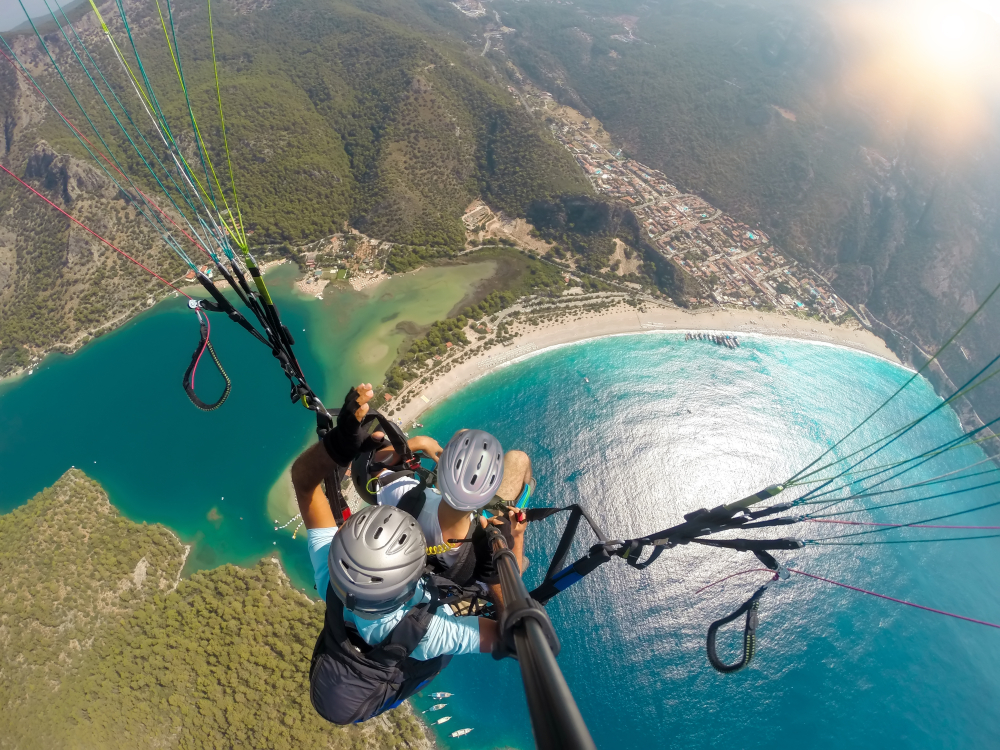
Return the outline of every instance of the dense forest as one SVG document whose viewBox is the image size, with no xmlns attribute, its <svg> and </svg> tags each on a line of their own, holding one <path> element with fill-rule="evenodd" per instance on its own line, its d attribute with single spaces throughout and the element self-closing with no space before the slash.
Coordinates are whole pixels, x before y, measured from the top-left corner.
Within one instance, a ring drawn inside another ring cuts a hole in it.
<svg viewBox="0 0 1000 750">
<path fill-rule="evenodd" d="M 162 526 L 132 523 L 118 514 L 99 485 L 77 470 L 70 470 L 52 487 L 0 519 L 0 675 L 0 748 L 203 748 L 210 747 L 382 749 L 430 747 L 422 730 L 406 709 L 398 709 L 370 726 L 341 729 L 328 724 L 315 715 L 308 698 L 308 663 L 322 622 L 324 608 L 290 586 L 277 561 L 265 559 L 249 570 L 228 565 L 181 580 L 185 551 L 175 536 Z"/>
<path fill-rule="evenodd" d="M 211 5 L 229 152 L 225 152 L 217 102 L 206 4 L 185 0 L 171 5 L 186 92 L 180 88 L 155 5 L 129 6 L 128 16 L 138 52 L 167 122 L 171 123 L 182 152 L 204 186 L 236 209 L 236 197 L 252 245 L 261 248 L 301 244 L 353 226 L 372 236 L 438 252 L 459 250 L 466 241 L 460 217 L 470 200 L 480 196 L 510 215 L 523 216 L 531 202 L 590 189 L 571 157 L 502 85 L 506 81 L 435 20 L 447 3 L 355 2 L 348 0 L 291 0 L 280 5 L 235 0 Z M 172 163 L 88 5 L 69 12 L 74 28 L 61 30 L 52 20 L 37 27 L 81 106 L 64 85 L 31 31 L 7 39 L 52 102 L 74 122 L 97 152 L 109 149 L 111 161 L 98 165 L 63 122 L 8 60 L 0 60 L 0 118 L 5 122 L 5 164 L 57 203 L 171 280 L 186 271 L 112 181 L 132 189 L 117 172 L 118 166 L 144 191 L 173 212 L 171 202 L 191 213 L 175 184 L 180 178 L 157 165 Z M 137 270 L 5 176 L 0 183 L 0 373 L 29 363 L 31 352 L 99 329 L 105 322 L 144 307 L 153 289 Z M 100 8 L 119 44 L 131 50 L 113 2 Z M 204 137 L 215 173 L 196 148 L 193 122 Z M 99 81 L 98 68 L 125 107 L 100 83 L 107 107 L 89 78 Z M 236 194 L 228 177 L 230 156 Z"/>
</svg>

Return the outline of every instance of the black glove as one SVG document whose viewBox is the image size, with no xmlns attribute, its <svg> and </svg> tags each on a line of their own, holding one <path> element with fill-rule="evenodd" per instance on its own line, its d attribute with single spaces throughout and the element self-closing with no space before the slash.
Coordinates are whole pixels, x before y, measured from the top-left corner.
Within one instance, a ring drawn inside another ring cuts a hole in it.
<svg viewBox="0 0 1000 750">
<path fill-rule="evenodd" d="M 359 393 L 353 387 L 346 396 L 345 401 L 336 418 L 336 424 L 323 438 L 323 445 L 330 456 L 339 466 L 348 466 L 362 451 L 363 444 L 367 435 L 363 434 L 360 423 L 354 415 L 358 408 Z"/>
</svg>

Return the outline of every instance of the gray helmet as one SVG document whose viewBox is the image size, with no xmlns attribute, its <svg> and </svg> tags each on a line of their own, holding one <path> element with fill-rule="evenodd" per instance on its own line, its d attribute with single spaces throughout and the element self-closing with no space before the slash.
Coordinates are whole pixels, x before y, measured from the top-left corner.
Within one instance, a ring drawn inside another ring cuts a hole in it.
<svg viewBox="0 0 1000 750">
<path fill-rule="evenodd" d="M 365 616 L 376 617 L 392 612 L 411 598 L 424 571 L 426 562 L 426 545 L 424 536 L 415 519 L 405 512 L 391 506 L 376 506 L 364 508 L 351 516 L 334 537 L 331 543 L 328 557 L 331 588 L 348 609 Z"/>
<path fill-rule="evenodd" d="M 437 486 L 447 504 L 456 510 L 472 512 L 485 507 L 494 497 L 503 477 L 503 449 L 497 438 L 482 430 L 466 430 L 453 437 L 441 454 L 437 469 Z"/>
</svg>

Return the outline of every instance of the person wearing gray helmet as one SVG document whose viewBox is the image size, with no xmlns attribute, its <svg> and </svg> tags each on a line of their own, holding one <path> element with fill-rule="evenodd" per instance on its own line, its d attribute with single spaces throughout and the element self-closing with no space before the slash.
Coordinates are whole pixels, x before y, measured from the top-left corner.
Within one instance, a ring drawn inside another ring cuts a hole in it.
<svg viewBox="0 0 1000 750">
<path fill-rule="evenodd" d="M 411 439 L 411 449 L 415 444 L 427 455 L 437 461 L 436 482 L 433 488 L 416 478 L 407 476 L 377 487 L 378 504 L 401 507 L 416 516 L 426 538 L 437 572 L 464 587 L 478 582 L 485 585 L 492 600 L 497 603 L 502 601 L 498 577 L 492 563 L 492 554 L 484 529 L 487 522 L 479 513 L 488 505 L 493 505 L 497 498 L 511 505 L 524 507 L 534 487 L 530 458 L 520 450 L 504 452 L 499 440 L 488 432 L 473 429 L 458 431 L 443 449 L 433 438 L 422 436 Z M 496 518 L 491 521 L 500 525 L 523 573 L 525 568 L 523 515 L 516 510 L 507 510 L 507 518 Z M 391 464 L 392 458 L 376 454 L 376 458 Z M 454 544 L 448 540 L 470 540 L 466 543 Z"/>
<path fill-rule="evenodd" d="M 348 465 L 363 446 L 363 436 L 356 436 L 373 394 L 370 384 L 361 384 L 349 393 L 332 435 L 303 452 L 292 465 L 292 482 L 308 536 L 308 547 L 317 589 L 327 602 L 324 626 L 315 647 L 310 670 L 310 697 L 318 713 L 331 722 L 345 724 L 367 720 L 399 704 L 430 681 L 455 654 L 490 653 L 498 639 L 497 622 L 478 617 L 456 617 L 437 593 L 446 580 L 426 575 L 426 539 L 414 517 L 392 506 L 370 506 L 351 516 L 340 530 L 320 484 L 336 465 Z"/>
</svg>

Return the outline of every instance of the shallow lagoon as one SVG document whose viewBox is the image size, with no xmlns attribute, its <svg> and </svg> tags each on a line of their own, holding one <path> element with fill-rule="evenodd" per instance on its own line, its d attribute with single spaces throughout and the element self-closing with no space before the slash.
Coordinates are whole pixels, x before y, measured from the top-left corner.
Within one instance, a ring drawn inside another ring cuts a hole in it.
<svg viewBox="0 0 1000 750">
<path fill-rule="evenodd" d="M 281 555 L 296 583 L 312 590 L 308 562 L 289 533 L 275 534 L 266 506 L 268 492 L 297 453 L 312 439 L 314 420 L 309 412 L 290 403 L 288 384 L 267 349 L 221 315 L 212 317 L 212 341 L 234 384 L 228 403 L 215 412 L 203 413 L 190 404 L 181 388 L 181 378 L 198 340 L 197 322 L 183 299 L 173 299 L 160 304 L 71 356 L 52 355 L 33 374 L 7 384 L 0 393 L 0 513 L 17 506 L 57 479 L 70 465 L 84 470 L 104 485 L 117 507 L 133 520 L 164 523 L 194 545 L 187 571 L 228 563 L 251 564 L 269 551 Z M 269 270 L 266 278 L 285 322 L 299 342 L 295 349 L 312 386 L 328 404 L 340 401 L 349 383 L 380 380 L 404 334 L 395 327 L 404 320 L 423 326 L 444 316 L 495 270 L 492 262 L 428 269 L 395 277 L 363 293 L 327 287 L 323 301 L 297 294 L 292 285 L 297 273 L 290 264 Z M 206 400 L 218 394 L 222 381 L 209 362 L 203 360 L 198 373 L 198 390 Z"/>
</svg>

